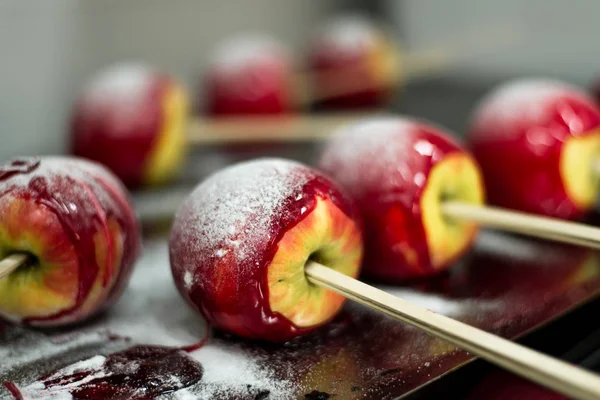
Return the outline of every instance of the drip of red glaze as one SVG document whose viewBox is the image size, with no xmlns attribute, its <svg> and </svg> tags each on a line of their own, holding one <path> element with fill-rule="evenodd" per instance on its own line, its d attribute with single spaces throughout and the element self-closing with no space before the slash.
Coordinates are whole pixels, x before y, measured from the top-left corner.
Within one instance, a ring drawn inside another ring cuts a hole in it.
<svg viewBox="0 0 600 400">
<path fill-rule="evenodd" d="M 97 212 L 92 221 L 88 221 L 89 225 L 85 229 L 75 214 L 70 212 L 66 204 L 52 195 L 43 178 L 35 178 L 30 182 L 29 187 L 37 196 L 36 201 L 52 210 L 75 246 L 78 258 L 79 268 L 79 286 L 75 304 L 71 307 L 49 316 L 23 319 L 24 323 L 60 318 L 79 308 L 86 299 L 91 289 L 99 271 L 99 267 L 96 262 L 95 245 L 93 239 L 95 231 L 94 227 L 100 227 L 106 237 L 106 242 L 109 247 L 109 262 L 112 262 L 112 242 L 106 222 L 106 215 L 96 200 L 93 192 L 85 183 L 68 177 L 69 184 L 83 186 Z"/>
<path fill-rule="evenodd" d="M 39 167 L 40 163 L 40 158 L 33 158 L 31 159 L 16 159 L 12 161 L 9 165 L 0 168 L 0 180 L 3 180 L 17 174 L 25 174 L 30 172 L 34 170 Z"/>
<path fill-rule="evenodd" d="M 188 387 L 200 381 L 203 375 L 203 368 L 201 364 L 188 356 L 181 349 L 158 346 L 136 346 L 123 351 L 109 355 L 101 366 L 97 369 L 86 369 L 78 370 L 70 374 L 61 375 L 53 374 L 41 378 L 44 388 L 58 393 L 64 387 L 65 392 L 69 392 L 74 399 L 98 400 L 107 399 L 127 400 L 132 399 L 150 399 Z M 16 400 L 22 399 L 22 393 L 14 383 L 4 383 Z"/>
<path fill-rule="evenodd" d="M 206 326 L 206 331 L 204 336 L 199 342 L 192 345 L 181 347 L 180 349 L 188 353 L 190 353 L 199 349 L 205 346 L 210 340 L 211 327 L 210 326 L 208 322 L 209 321 L 206 321 L 207 327 Z"/>
<path fill-rule="evenodd" d="M 16 400 L 23 400 L 23 397 L 17 386 L 12 382 L 4 382 L 5 387 L 10 393 L 14 398 Z"/>
</svg>

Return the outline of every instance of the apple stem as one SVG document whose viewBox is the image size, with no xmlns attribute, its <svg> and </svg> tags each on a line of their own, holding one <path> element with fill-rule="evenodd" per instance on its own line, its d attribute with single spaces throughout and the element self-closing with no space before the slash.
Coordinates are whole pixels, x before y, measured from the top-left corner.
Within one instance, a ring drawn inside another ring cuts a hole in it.
<svg viewBox="0 0 600 400">
<path fill-rule="evenodd" d="M 442 204 L 442 211 L 446 216 L 470 221 L 488 227 L 525 235 L 593 248 L 600 249 L 600 228 L 594 227 L 579 223 L 565 221 L 555 218 L 536 216 L 520 212 L 498 208 L 451 201 Z"/>
<path fill-rule="evenodd" d="M 24 253 L 13 253 L 0 261 L 0 279 L 2 279 L 9 275 L 26 262 L 28 258 L 28 255 Z"/>
<path fill-rule="evenodd" d="M 350 299 L 421 329 L 483 358 L 499 366 L 570 397 L 587 400 L 600 398 L 600 377 L 583 369 L 535 351 L 495 335 L 431 311 L 392 295 L 311 260 L 304 269 L 309 282 L 332 290 Z"/>
</svg>

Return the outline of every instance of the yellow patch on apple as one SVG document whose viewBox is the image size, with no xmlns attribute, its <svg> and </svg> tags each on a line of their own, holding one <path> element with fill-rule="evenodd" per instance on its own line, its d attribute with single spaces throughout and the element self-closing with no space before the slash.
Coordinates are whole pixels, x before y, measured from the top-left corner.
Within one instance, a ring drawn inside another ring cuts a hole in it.
<svg viewBox="0 0 600 400">
<path fill-rule="evenodd" d="M 476 163 L 468 154 L 456 152 L 448 155 L 434 166 L 430 172 L 421 200 L 422 219 L 432 265 L 436 268 L 445 266 L 464 251 L 470 244 L 477 231 L 477 224 L 470 222 L 461 221 L 450 219 L 442 213 L 441 205 L 442 201 L 457 201 L 479 205 L 484 203 L 484 187 L 481 173 Z"/>
<path fill-rule="evenodd" d="M 575 205 L 585 210 L 592 208 L 595 204 L 600 188 L 600 131 L 567 139 L 562 146 L 559 165 L 561 178 L 566 192 L 568 196 Z"/>
<path fill-rule="evenodd" d="M 188 120 L 188 104 L 187 95 L 183 89 L 177 85 L 172 85 L 164 99 L 163 106 L 163 125 L 155 142 L 144 169 L 144 183 L 151 185 L 158 185 L 167 181 L 177 173 L 181 165 L 185 154 L 186 140 L 186 131 Z"/>
<path fill-rule="evenodd" d="M 23 252 L 31 255 L 33 264 L 26 264 L 0 280 L 0 312 L 5 318 L 16 321 L 26 318 L 44 317 L 52 315 L 75 305 L 78 287 L 77 257 L 73 246 L 63 234 L 61 224 L 51 210 L 31 199 L 15 198 L 9 194 L 3 197 L 0 202 L 0 259 L 14 252 Z"/>
<path fill-rule="evenodd" d="M 312 284 L 307 280 L 304 270 L 305 264 L 311 259 L 349 276 L 356 277 L 359 270 L 363 251 L 360 231 L 353 220 L 347 216 L 330 200 L 317 197 L 315 208 L 293 228 L 286 232 L 277 245 L 278 249 L 268 268 L 267 279 L 269 294 L 269 303 L 272 311 L 281 314 L 298 327 L 308 327 L 316 325 L 332 317 L 343 305 L 344 297 L 331 291 Z"/>
<path fill-rule="evenodd" d="M 381 35 L 378 35 L 374 45 L 370 49 L 367 57 L 368 63 L 368 69 L 374 79 L 377 86 L 386 87 L 395 85 L 401 78 L 402 71 L 401 64 L 400 53 L 394 44 Z"/>
</svg>

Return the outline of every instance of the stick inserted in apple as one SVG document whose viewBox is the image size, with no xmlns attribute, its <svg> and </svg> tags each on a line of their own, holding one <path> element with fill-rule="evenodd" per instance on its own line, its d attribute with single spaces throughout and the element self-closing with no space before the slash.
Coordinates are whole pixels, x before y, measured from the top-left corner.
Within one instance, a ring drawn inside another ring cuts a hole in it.
<svg viewBox="0 0 600 400">
<path fill-rule="evenodd" d="M 308 260 L 316 260 L 347 275 L 358 276 L 362 256 L 362 242 L 360 226 L 353 205 L 344 193 L 330 180 L 316 171 L 295 162 L 277 159 L 264 159 L 235 165 L 218 172 L 200 184 L 180 208 L 174 221 L 170 241 L 170 256 L 173 275 L 180 293 L 196 309 L 218 327 L 245 337 L 282 341 L 313 330 L 330 320 L 341 308 L 344 297 L 309 283 L 304 273 L 304 267 Z"/>
<path fill-rule="evenodd" d="M 102 166 L 81 159 L 60 157 L 18 159 L 0 166 L 0 259 L 6 259 L 0 263 L 0 317 L 13 322 L 35 326 L 57 326 L 78 322 L 104 309 L 117 300 L 125 289 L 140 249 L 140 238 L 137 221 L 128 195 L 122 184 Z M 11 261 L 17 261 L 9 270 L 4 267 Z"/>
<path fill-rule="evenodd" d="M 392 118 L 371 118 L 341 129 L 326 145 L 319 166 L 345 188 L 357 203 L 365 226 L 365 275 L 377 279 L 402 281 L 407 279 L 431 276 L 448 268 L 471 244 L 479 225 L 555 240 L 600 248 L 600 229 L 579 224 L 484 206 L 484 185 L 479 166 L 471 154 L 442 129 L 427 122 L 408 118 L 396 117 Z"/>
</svg>

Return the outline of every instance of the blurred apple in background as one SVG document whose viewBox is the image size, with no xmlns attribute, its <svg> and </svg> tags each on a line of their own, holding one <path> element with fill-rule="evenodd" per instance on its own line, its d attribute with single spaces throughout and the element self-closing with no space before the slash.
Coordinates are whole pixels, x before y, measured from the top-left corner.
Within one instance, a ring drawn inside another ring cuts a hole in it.
<svg viewBox="0 0 600 400">
<path fill-rule="evenodd" d="M 473 114 L 468 135 L 472 151 L 482 169 L 490 204 L 528 212 L 569 219 L 579 219 L 594 207 L 600 190 L 600 107 L 582 89 L 557 81 L 538 79 L 528 79 L 509 82 L 498 87 L 483 99 Z"/>
<path fill-rule="evenodd" d="M 312 76 L 315 95 L 319 99 L 323 99 L 318 103 L 327 108 L 368 108 L 384 106 L 389 100 L 399 82 L 401 70 L 400 50 L 389 33 L 381 25 L 361 14 L 342 14 L 331 19 L 319 30 L 311 42 L 308 57 L 308 65 Z"/>
<path fill-rule="evenodd" d="M 201 95 L 204 105 L 204 111 L 211 116 L 252 115 L 273 115 L 289 113 L 295 110 L 296 104 L 293 91 L 294 79 L 291 59 L 286 48 L 274 38 L 267 35 L 250 33 L 230 38 L 218 44 L 210 58 L 208 67 L 204 74 L 204 91 Z"/>
<path fill-rule="evenodd" d="M 105 69 L 92 78 L 79 97 L 74 107 L 72 116 L 71 135 L 73 154 L 96 161 L 108 167 L 129 187 L 167 183 L 181 170 L 185 152 L 188 117 L 188 100 L 185 91 L 175 80 L 164 73 L 146 65 L 136 64 L 118 64 Z"/>
</svg>

